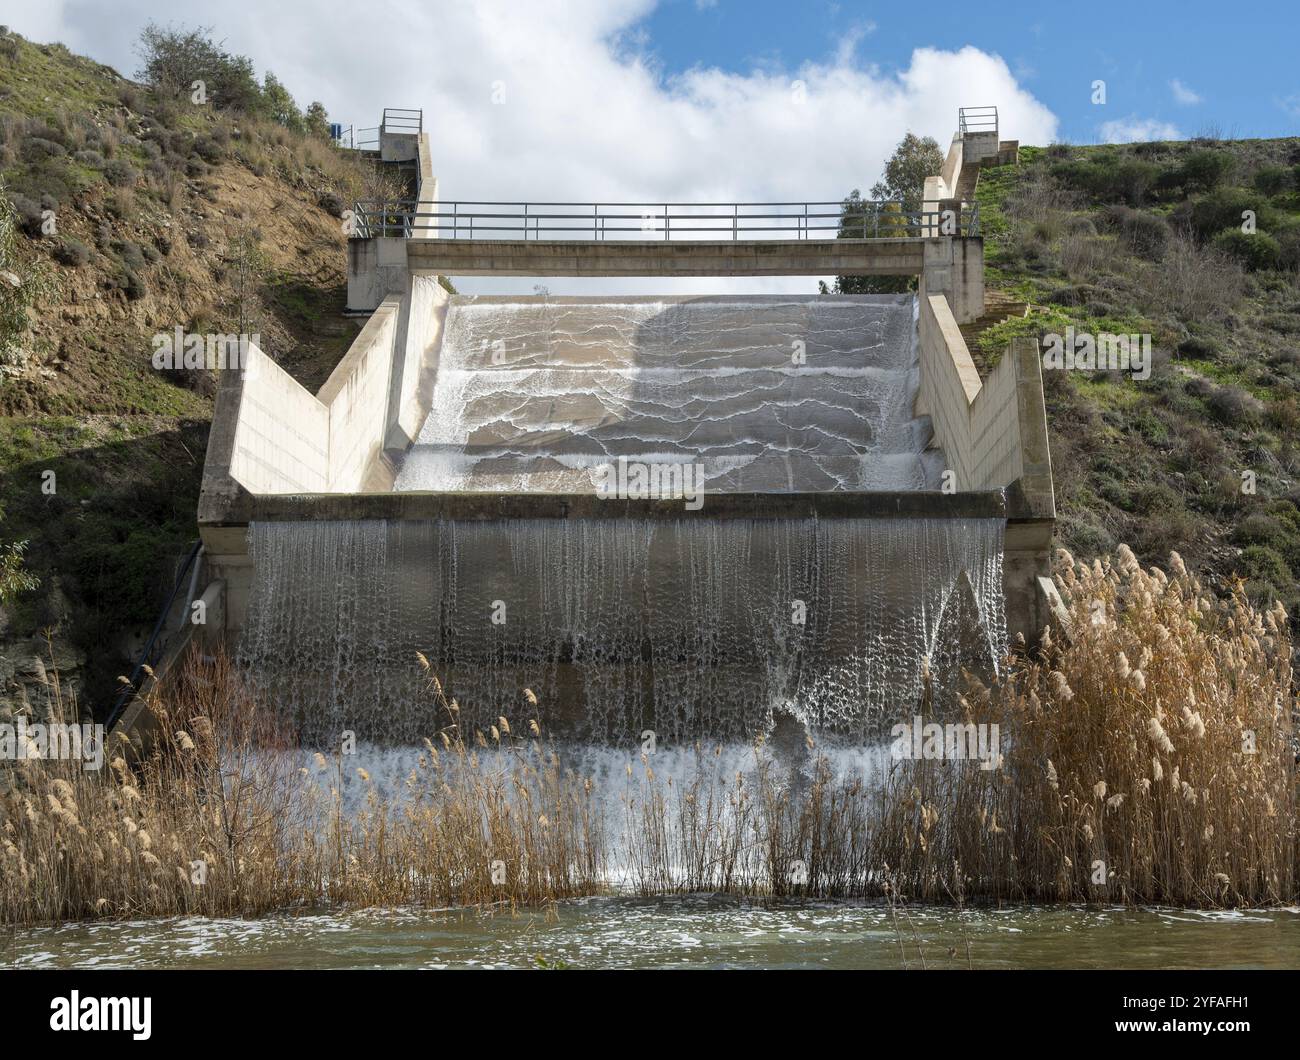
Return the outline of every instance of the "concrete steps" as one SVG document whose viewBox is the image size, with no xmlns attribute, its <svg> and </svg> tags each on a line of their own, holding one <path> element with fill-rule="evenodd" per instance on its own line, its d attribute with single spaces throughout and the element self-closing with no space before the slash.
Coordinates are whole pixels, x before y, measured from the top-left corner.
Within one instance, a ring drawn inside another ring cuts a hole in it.
<svg viewBox="0 0 1300 1060">
<path fill-rule="evenodd" d="M 956 198 L 962 202 L 974 202 L 980 167 L 979 163 L 963 165 L 956 189 Z"/>
<path fill-rule="evenodd" d="M 976 320 L 960 326 L 960 330 L 967 347 L 982 377 L 987 374 L 987 368 L 978 346 L 978 339 L 985 330 L 1010 318 L 1027 316 L 1029 307 L 1027 303 L 1005 293 L 994 290 L 985 290 L 985 312 Z"/>
<path fill-rule="evenodd" d="M 918 376 L 911 340 L 912 312 L 908 299 L 800 296 L 760 299 L 516 300 L 457 298 L 451 303 L 431 412 L 398 477 L 397 489 L 589 492 L 594 469 L 623 457 L 631 462 L 702 464 L 710 489 L 724 493 L 933 488 L 935 455 L 924 453 L 931 437 L 929 421 L 911 417 Z"/>
</svg>

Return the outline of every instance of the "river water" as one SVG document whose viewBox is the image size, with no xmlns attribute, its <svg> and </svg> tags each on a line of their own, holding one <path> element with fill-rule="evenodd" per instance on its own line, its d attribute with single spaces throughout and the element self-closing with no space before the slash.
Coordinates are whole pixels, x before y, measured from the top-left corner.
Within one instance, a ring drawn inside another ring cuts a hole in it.
<svg viewBox="0 0 1300 1060">
<path fill-rule="evenodd" d="M 847 969 L 956 968 L 992 969 L 1031 968 L 1300 968 L 1300 909 L 1200 912 L 1186 910 L 1019 906 L 999 910 L 911 907 L 895 911 L 883 904 L 793 903 L 775 905 L 698 895 L 658 899 L 594 898 L 563 902 L 546 912 L 374 910 L 242 920 L 189 918 L 79 924 L 26 930 L 0 938 L 0 966 L 24 968 L 285 968 L 289 969 L 504 968 L 808 968 Z"/>
</svg>

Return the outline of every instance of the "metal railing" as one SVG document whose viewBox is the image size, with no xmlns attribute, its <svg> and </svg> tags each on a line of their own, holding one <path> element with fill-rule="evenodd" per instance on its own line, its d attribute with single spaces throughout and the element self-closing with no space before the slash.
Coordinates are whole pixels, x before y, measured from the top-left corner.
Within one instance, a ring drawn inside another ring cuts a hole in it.
<svg viewBox="0 0 1300 1060">
<path fill-rule="evenodd" d="M 198 569 L 194 565 L 202 550 L 202 540 L 194 542 L 176 577 L 175 581 L 149 638 L 141 652 L 127 683 L 120 685 L 105 715 L 104 721 L 105 731 L 110 731 L 134 696 L 140 691 L 145 666 L 152 667 L 158 663 L 164 647 L 162 632 L 177 596 L 193 566 L 195 575 Z M 195 586 L 195 577 L 190 577 L 190 592 L 192 596 Z M 189 617 L 184 615 L 182 621 Z"/>
<path fill-rule="evenodd" d="M 663 240 L 880 238 L 978 234 L 978 211 L 973 203 L 962 203 L 960 210 L 905 211 L 898 202 L 866 202 L 847 214 L 842 202 L 774 203 L 604 203 L 426 202 L 406 201 L 359 201 L 354 205 L 355 237 L 390 236 L 453 239 Z"/>
<path fill-rule="evenodd" d="M 380 129 L 383 133 L 422 133 L 422 109 L 400 108 L 384 108 Z"/>
<path fill-rule="evenodd" d="M 364 150 L 379 150 L 379 143 L 380 127 L 375 127 L 358 129 L 352 126 L 348 126 L 342 130 L 341 134 L 334 141 L 337 146 L 347 149 Z"/>
<path fill-rule="evenodd" d="M 959 132 L 963 137 L 973 132 L 993 132 L 996 136 L 998 129 L 998 113 L 996 105 L 984 107 L 971 107 L 959 108 Z"/>
<path fill-rule="evenodd" d="M 420 134 L 423 128 L 423 113 L 421 109 L 403 108 L 384 108 L 381 125 L 377 127 L 357 128 L 353 126 L 342 128 L 340 135 L 334 138 L 335 144 L 342 148 L 379 151 L 381 134 L 388 133 Z"/>
</svg>

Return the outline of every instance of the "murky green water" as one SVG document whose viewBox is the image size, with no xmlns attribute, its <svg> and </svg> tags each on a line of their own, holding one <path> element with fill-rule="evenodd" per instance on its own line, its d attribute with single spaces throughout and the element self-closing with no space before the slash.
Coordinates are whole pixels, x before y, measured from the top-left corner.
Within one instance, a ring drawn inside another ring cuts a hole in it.
<svg viewBox="0 0 1300 1060">
<path fill-rule="evenodd" d="M 0 936 L 0 967 L 290 968 L 517 968 L 543 965 L 588 968 L 708 967 L 716 968 L 1066 968 L 1300 968 L 1300 909 L 1216 912 L 1038 907 L 960 911 L 949 908 L 913 908 L 896 914 L 879 904 L 792 904 L 772 907 L 728 899 L 697 896 L 648 900 L 605 898 L 564 902 L 550 913 L 486 914 L 467 911 L 379 910 L 253 920 L 204 920 L 199 918 L 65 925 Z"/>
</svg>

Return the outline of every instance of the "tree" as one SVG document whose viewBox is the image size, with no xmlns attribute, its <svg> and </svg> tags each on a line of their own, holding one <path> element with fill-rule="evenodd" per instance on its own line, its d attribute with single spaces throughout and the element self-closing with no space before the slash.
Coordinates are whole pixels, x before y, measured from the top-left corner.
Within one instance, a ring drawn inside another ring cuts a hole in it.
<svg viewBox="0 0 1300 1060">
<path fill-rule="evenodd" d="M 911 234 L 906 215 L 920 212 L 923 207 L 925 178 L 940 173 L 945 160 L 936 141 L 929 137 L 919 138 L 908 132 L 884 167 L 882 178 L 870 189 L 874 202 L 863 201 L 857 188 L 842 202 L 838 238 L 872 238 L 878 236 Z M 911 289 L 914 280 L 906 276 L 837 276 L 833 291 L 838 294 L 887 293 L 903 293 Z M 831 293 L 832 289 L 822 282 L 821 293 Z"/>
<path fill-rule="evenodd" d="M 303 117 L 290 93 L 269 70 L 264 77 L 262 90 L 261 111 L 278 124 L 294 131 L 303 131 L 305 126 Z"/>
<path fill-rule="evenodd" d="M 305 130 L 309 135 L 328 140 L 330 136 L 330 125 L 327 112 L 323 104 L 318 101 L 314 101 L 308 106 L 304 119 Z"/>
<path fill-rule="evenodd" d="M 925 177 L 939 174 L 945 159 L 936 141 L 930 137 L 919 138 L 909 131 L 900 143 L 884 168 L 883 179 L 872 186 L 871 193 L 874 199 L 901 202 L 904 213 L 912 213 L 921 211 L 924 196 Z"/>
<path fill-rule="evenodd" d="M 137 75 L 159 93 L 174 96 L 191 93 L 195 81 L 203 81 L 205 98 L 218 108 L 246 112 L 255 111 L 261 101 L 261 91 L 256 80 L 251 59 L 225 52 L 221 44 L 212 40 L 210 26 L 192 29 L 164 28 L 150 22 L 141 33 L 136 49 L 143 63 Z"/>
</svg>

